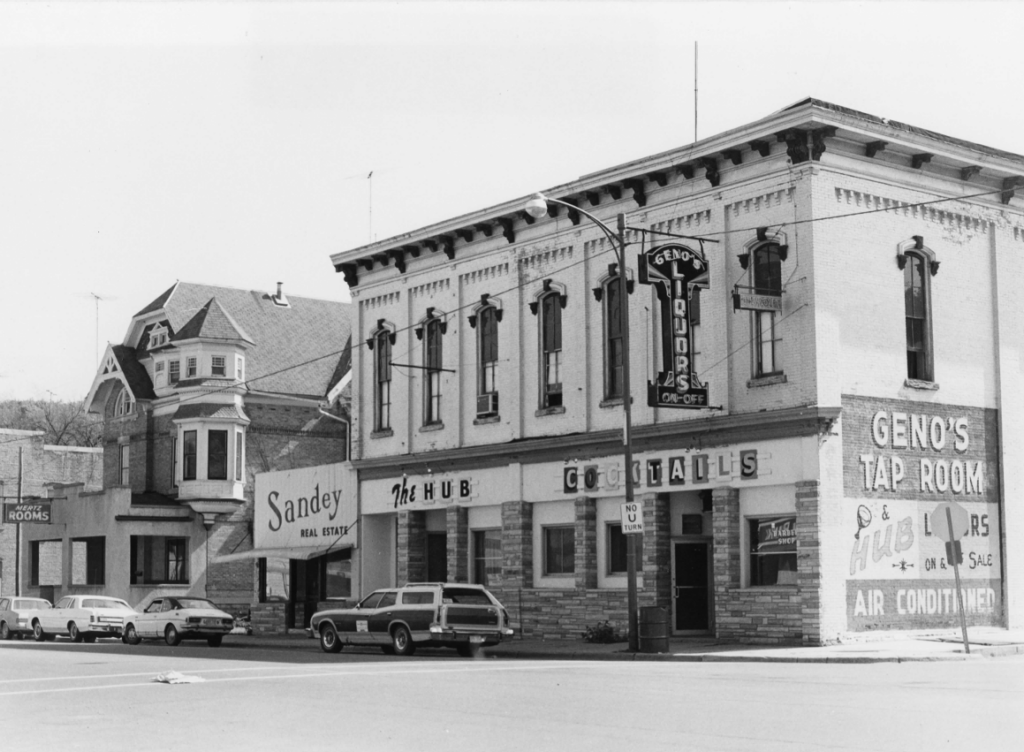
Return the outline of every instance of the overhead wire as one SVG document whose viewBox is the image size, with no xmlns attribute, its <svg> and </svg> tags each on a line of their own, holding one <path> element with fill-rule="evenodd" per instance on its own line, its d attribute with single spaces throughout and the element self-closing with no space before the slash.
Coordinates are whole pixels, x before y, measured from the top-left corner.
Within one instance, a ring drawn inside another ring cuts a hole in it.
<svg viewBox="0 0 1024 752">
<path fill-rule="evenodd" d="M 768 225 L 781 228 L 888 212 L 896 212 L 923 206 L 971 199 L 1005 192 L 1005 188 L 996 188 L 974 193 L 916 202 L 896 202 L 886 206 L 843 214 L 797 220 Z M 313 364 L 326 359 L 339 356 L 356 348 L 368 346 L 365 341 L 349 342 L 345 348 L 333 351 L 244 380 L 242 384 L 247 387 L 261 380 Z M 560 273 L 615 250 L 610 242 L 606 248 L 582 255 L 579 260 L 567 263 L 551 270 L 551 274 Z M 762 226 L 749 227 L 703 233 L 691 236 L 693 240 L 754 232 Z M 199 394 L 181 398 L 178 404 L 205 399 L 212 394 L 236 389 L 237 385 L 231 384 Z M 491 294 L 490 297 L 498 297 L 536 283 L 536 280 L 528 280 Z M 477 305 L 478 300 L 461 306 L 445 313 L 445 320 Z M 673 234 L 646 228 L 626 227 L 631 232 L 667 235 Z M 416 329 L 419 324 L 413 323 L 390 332 L 396 335 Z M 557 235 L 567 232 L 569 228 L 557 229 L 559 218 L 555 218 Z M 639 240 L 626 241 L 626 246 L 639 244 Z M 397 357 L 404 357 L 410 354 L 411 350 L 406 350 Z M 786 316 L 787 318 L 803 308 L 802 305 Z M 701 372 L 705 373 L 723 361 L 719 362 Z M 598 242 L 604 246 L 606 240 L 599 237 Z"/>
</svg>

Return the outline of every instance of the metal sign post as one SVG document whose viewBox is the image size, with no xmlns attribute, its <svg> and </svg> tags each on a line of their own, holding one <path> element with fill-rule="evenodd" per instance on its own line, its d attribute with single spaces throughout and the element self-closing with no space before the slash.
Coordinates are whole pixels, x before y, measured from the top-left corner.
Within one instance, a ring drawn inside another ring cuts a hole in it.
<svg viewBox="0 0 1024 752">
<path fill-rule="evenodd" d="M 959 540 L 954 537 L 952 515 L 950 507 L 948 506 L 944 509 L 950 537 L 954 539 L 950 542 L 949 547 L 954 554 L 953 559 L 954 571 L 962 634 L 965 651 L 969 655 L 970 649 L 966 626 L 966 619 L 965 615 L 959 570 L 959 562 L 961 557 Z"/>
<path fill-rule="evenodd" d="M 932 519 L 939 518 L 935 528 L 935 535 L 946 542 L 946 557 L 953 565 L 957 598 L 963 642 L 966 654 L 970 652 L 959 570 L 959 564 L 962 560 L 962 549 L 959 539 L 969 530 L 969 515 L 963 507 L 954 502 L 943 502 L 936 507 L 932 514 Z M 942 521 L 946 521 L 946 526 L 942 525 Z"/>
</svg>

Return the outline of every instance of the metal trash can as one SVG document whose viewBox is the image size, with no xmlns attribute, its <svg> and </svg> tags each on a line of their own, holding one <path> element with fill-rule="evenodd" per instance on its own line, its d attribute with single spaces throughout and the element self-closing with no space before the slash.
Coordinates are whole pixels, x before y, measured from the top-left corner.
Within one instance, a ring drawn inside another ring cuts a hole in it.
<svg viewBox="0 0 1024 752">
<path fill-rule="evenodd" d="M 641 653 L 669 653 L 669 624 L 667 608 L 659 607 L 644 607 L 640 609 L 638 628 L 638 646 Z"/>
</svg>

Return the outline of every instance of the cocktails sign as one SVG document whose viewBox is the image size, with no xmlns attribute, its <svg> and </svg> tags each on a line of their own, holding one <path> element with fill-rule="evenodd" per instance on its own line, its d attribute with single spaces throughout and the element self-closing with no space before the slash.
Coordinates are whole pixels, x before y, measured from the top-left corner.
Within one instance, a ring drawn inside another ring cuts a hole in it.
<svg viewBox="0 0 1024 752">
<path fill-rule="evenodd" d="M 648 382 L 648 406 L 665 407 L 699 409 L 708 407 L 708 391 L 706 385 L 700 382 L 694 372 L 692 356 L 692 310 L 690 305 L 693 286 L 706 285 L 708 266 L 703 252 L 678 244 L 669 244 L 654 248 L 641 254 L 639 266 L 639 282 L 654 285 L 661 305 L 663 356 L 664 370 L 660 372 L 654 382 Z"/>
</svg>

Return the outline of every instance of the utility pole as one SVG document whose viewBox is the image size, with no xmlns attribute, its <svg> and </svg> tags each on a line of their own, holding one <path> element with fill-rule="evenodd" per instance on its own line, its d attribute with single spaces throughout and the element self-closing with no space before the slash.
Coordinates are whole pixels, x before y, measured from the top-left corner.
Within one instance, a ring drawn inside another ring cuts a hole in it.
<svg viewBox="0 0 1024 752">
<path fill-rule="evenodd" d="M 15 567 L 15 596 L 20 598 L 21 592 L 20 565 L 21 549 L 20 545 L 21 539 L 21 523 L 16 521 L 16 544 Z M 23 496 L 23 458 L 24 448 L 19 446 L 18 477 L 17 504 L 21 504 Z"/>
</svg>

